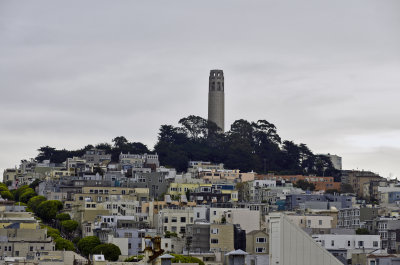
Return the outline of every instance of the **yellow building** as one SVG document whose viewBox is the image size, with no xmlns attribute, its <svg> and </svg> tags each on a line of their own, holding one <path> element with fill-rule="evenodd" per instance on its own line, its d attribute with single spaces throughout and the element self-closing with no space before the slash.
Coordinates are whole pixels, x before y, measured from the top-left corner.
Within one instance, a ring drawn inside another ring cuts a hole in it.
<svg viewBox="0 0 400 265">
<path fill-rule="evenodd" d="M 185 195 L 188 190 L 193 191 L 200 186 L 200 184 L 194 183 L 177 183 L 173 182 L 175 183 L 170 183 L 170 185 L 168 189 L 168 194 L 176 196 L 181 195 Z"/>
</svg>

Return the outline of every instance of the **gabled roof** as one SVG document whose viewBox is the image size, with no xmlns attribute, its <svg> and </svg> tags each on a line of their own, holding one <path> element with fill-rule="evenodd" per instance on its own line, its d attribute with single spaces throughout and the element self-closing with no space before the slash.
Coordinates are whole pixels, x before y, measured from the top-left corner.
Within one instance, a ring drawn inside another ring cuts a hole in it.
<svg viewBox="0 0 400 265">
<path fill-rule="evenodd" d="M 248 253 L 240 249 L 236 250 L 230 252 L 224 255 L 227 255 L 225 256 L 234 255 L 248 255 Z"/>
<path fill-rule="evenodd" d="M 261 232 L 265 234 L 267 233 L 262 230 L 254 230 L 246 234 L 249 235 L 254 235 Z"/>
</svg>

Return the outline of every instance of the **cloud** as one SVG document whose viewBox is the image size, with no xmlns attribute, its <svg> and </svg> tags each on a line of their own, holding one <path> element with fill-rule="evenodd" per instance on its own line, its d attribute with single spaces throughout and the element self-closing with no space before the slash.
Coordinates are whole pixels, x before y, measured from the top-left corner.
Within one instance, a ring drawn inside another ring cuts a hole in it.
<svg viewBox="0 0 400 265">
<path fill-rule="evenodd" d="M 78 148 L 86 144 L 110 141 L 114 136 L 123 135 L 132 140 L 141 141 L 152 147 L 156 141 L 158 129 L 161 124 L 176 124 L 180 118 L 192 114 L 207 117 L 207 100 L 208 74 L 210 69 L 219 68 L 224 69 L 226 86 L 226 128 L 236 119 L 243 118 L 250 120 L 266 119 L 275 124 L 283 138 L 308 144 L 314 152 L 335 153 L 342 155 L 346 166 L 350 168 L 367 166 L 374 170 L 400 174 L 398 163 L 378 162 L 388 154 L 395 154 L 397 149 L 389 151 L 391 140 L 379 141 L 387 134 L 395 134 L 400 129 L 397 121 L 400 76 L 400 36 L 397 31 L 400 26 L 399 2 L 395 0 L 382 2 L 370 1 L 299 2 L 249 1 L 195 1 L 160 1 L 143 3 L 114 1 L 112 5 L 107 1 L 95 1 L 55 3 L 51 1 L 2 1 L 0 8 L 0 93 L 0 131 L 3 137 L 0 143 L 0 169 L 12 166 L 22 159 L 34 155 L 37 148 L 44 145 L 50 145 L 60 148 Z"/>
</svg>

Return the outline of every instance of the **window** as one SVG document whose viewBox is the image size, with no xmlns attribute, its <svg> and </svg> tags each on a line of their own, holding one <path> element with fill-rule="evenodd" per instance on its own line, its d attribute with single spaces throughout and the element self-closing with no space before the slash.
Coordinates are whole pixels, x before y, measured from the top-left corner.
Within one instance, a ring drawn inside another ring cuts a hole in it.
<svg viewBox="0 0 400 265">
<path fill-rule="evenodd" d="M 124 234 L 125 239 L 126 238 L 132 238 L 132 233 L 126 232 Z"/>
<path fill-rule="evenodd" d="M 378 241 L 373 241 L 373 247 L 378 247 Z"/>
<path fill-rule="evenodd" d="M 322 225 L 322 220 L 319 220 L 319 225 Z"/>
<path fill-rule="evenodd" d="M 164 219 L 164 223 L 168 223 L 168 217 L 165 217 Z"/>
<path fill-rule="evenodd" d="M 172 226 L 171 229 L 172 232 L 177 232 L 177 227 L 176 226 Z"/>
<path fill-rule="evenodd" d="M 197 218 L 200 218 L 200 213 L 199 212 L 195 213 L 197 214 Z"/>
<path fill-rule="evenodd" d="M 30 251 L 33 251 L 33 246 L 30 246 Z"/>
<path fill-rule="evenodd" d="M 186 232 L 186 228 L 187 227 L 183 226 L 181 227 L 180 228 L 180 233 L 185 233 Z"/>
<path fill-rule="evenodd" d="M 219 229 L 217 228 L 213 228 L 212 230 L 211 228 L 211 233 L 214 234 L 218 234 L 219 233 Z"/>
<path fill-rule="evenodd" d="M 218 239 L 214 238 L 212 238 L 211 241 L 212 244 L 218 244 Z"/>
<path fill-rule="evenodd" d="M 181 217 L 180 220 L 180 222 L 185 223 L 186 221 L 186 217 Z"/>
<path fill-rule="evenodd" d="M 131 249 L 131 243 L 128 243 L 128 249 Z"/>
<path fill-rule="evenodd" d="M 331 246 L 334 246 L 334 240 L 331 240 Z"/>
<path fill-rule="evenodd" d="M 216 211 L 213 211 L 213 215 L 216 216 Z"/>
<path fill-rule="evenodd" d="M 265 253 L 266 252 L 266 248 L 264 246 L 263 248 L 259 247 L 257 248 L 255 248 L 255 252 L 258 253 Z"/>
<path fill-rule="evenodd" d="M 364 242 L 362 241 L 358 241 L 358 245 L 359 247 L 363 247 L 364 246 Z"/>
<path fill-rule="evenodd" d="M 177 221 L 177 217 L 172 217 L 171 220 L 171 222 L 176 223 Z"/>
<path fill-rule="evenodd" d="M 266 242 L 266 238 L 264 237 L 257 237 L 256 240 L 257 243 L 265 243 Z"/>
</svg>

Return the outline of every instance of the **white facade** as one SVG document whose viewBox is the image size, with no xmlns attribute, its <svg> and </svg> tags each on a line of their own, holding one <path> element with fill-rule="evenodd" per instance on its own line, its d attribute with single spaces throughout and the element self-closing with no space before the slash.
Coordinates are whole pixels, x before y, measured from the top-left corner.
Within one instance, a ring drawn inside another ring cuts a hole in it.
<svg viewBox="0 0 400 265">
<path fill-rule="evenodd" d="M 287 220 L 288 219 L 295 224 L 300 227 L 307 228 L 321 228 L 319 229 L 326 228 L 332 228 L 333 218 L 332 216 L 314 215 L 286 215 Z"/>
<path fill-rule="evenodd" d="M 270 264 L 289 265 L 344 265 L 330 253 L 310 237 L 307 233 L 287 219 L 284 214 L 276 213 L 272 213 L 270 217 L 269 229 L 270 233 L 269 241 L 270 249 Z"/>
<path fill-rule="evenodd" d="M 240 224 L 241 229 L 246 230 L 246 232 L 250 232 L 254 230 L 260 230 L 260 211 L 256 211 L 245 208 L 210 208 L 210 223 L 221 223 L 223 217 L 225 217 L 227 223 Z"/>
<path fill-rule="evenodd" d="M 318 235 L 312 235 L 312 238 L 322 246 L 329 250 L 335 250 L 344 249 L 348 250 L 357 249 L 373 250 L 381 248 L 381 241 L 379 235 L 359 235 L 355 234 L 351 235 L 327 234 L 320 234 Z"/>
</svg>

